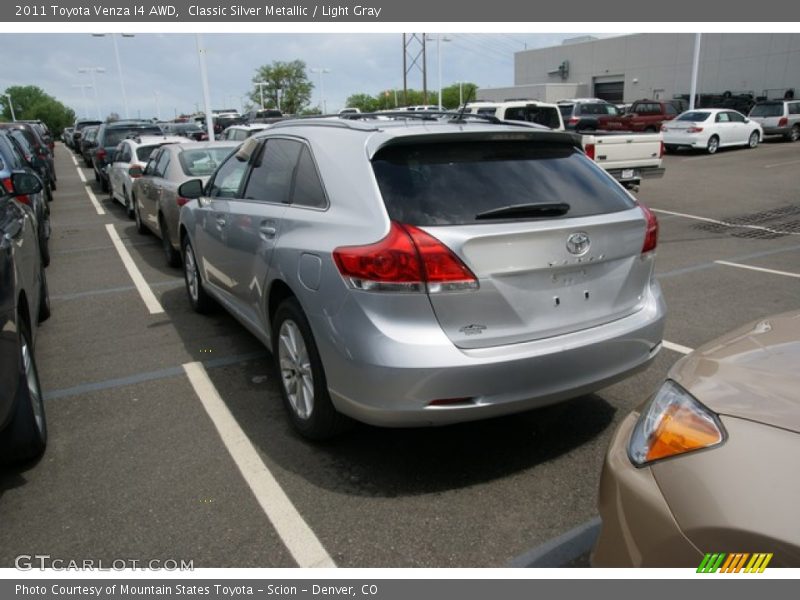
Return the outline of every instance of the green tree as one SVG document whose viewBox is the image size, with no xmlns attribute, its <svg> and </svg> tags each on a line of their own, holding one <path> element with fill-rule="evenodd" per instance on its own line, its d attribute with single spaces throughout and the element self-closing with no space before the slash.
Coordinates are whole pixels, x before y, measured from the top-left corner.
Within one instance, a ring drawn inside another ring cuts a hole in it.
<svg viewBox="0 0 800 600">
<path fill-rule="evenodd" d="M 357 108 L 364 112 L 373 112 L 385 108 L 378 98 L 365 93 L 357 93 L 348 97 L 346 101 L 346 107 Z"/>
<path fill-rule="evenodd" d="M 11 121 L 11 110 L 8 99 L 10 95 L 14 110 L 14 115 L 17 120 L 42 120 L 55 135 L 64 128 L 73 124 L 76 116 L 73 110 L 69 108 L 37 86 L 11 86 L 5 90 L 3 98 L 0 99 L 3 108 L 1 116 L 7 121 Z"/>
<path fill-rule="evenodd" d="M 278 96 L 280 92 L 280 108 L 284 113 L 299 114 L 309 105 L 313 86 L 306 73 L 306 63 L 300 59 L 288 62 L 274 61 L 269 65 L 263 65 L 257 69 L 252 81 L 254 85 L 248 96 L 253 104 L 260 107 L 261 103 L 261 91 L 258 82 L 264 82 L 263 89 L 264 102 L 265 106 L 278 107 Z"/>
<path fill-rule="evenodd" d="M 461 84 L 461 91 L 459 91 L 459 84 L 453 84 L 442 89 L 442 99 L 443 107 L 447 109 L 454 109 L 459 107 L 459 95 L 461 94 L 464 103 L 470 102 L 475 100 L 478 86 L 476 84 L 465 82 Z"/>
</svg>

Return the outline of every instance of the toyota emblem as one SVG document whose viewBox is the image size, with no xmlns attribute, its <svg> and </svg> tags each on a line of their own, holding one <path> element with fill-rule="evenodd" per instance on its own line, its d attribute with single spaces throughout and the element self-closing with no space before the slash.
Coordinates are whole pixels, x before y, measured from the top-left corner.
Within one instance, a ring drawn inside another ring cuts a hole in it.
<svg viewBox="0 0 800 600">
<path fill-rule="evenodd" d="M 590 245 L 589 235 L 584 232 L 577 232 L 571 234 L 568 238 L 566 244 L 567 249 L 572 255 L 581 256 L 588 252 Z"/>
</svg>

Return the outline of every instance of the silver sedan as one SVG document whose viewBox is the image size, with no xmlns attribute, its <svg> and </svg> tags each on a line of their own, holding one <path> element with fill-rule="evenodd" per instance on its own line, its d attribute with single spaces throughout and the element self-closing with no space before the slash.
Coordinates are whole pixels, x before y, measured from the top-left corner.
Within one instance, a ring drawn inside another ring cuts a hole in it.
<svg viewBox="0 0 800 600">
<path fill-rule="evenodd" d="M 143 234 L 151 232 L 161 238 L 166 260 L 170 266 L 178 266 L 180 262 L 178 227 L 180 209 L 188 200 L 178 194 L 178 187 L 185 181 L 192 179 L 207 180 L 221 162 L 237 147 L 238 143 L 224 142 L 192 142 L 163 145 L 152 153 L 141 177 L 134 180 L 132 191 L 133 210 L 138 232 Z"/>
</svg>

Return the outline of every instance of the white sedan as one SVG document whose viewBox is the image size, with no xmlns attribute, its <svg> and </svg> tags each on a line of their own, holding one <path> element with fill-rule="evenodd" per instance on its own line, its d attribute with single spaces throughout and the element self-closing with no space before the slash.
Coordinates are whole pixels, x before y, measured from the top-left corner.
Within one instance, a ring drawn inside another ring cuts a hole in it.
<svg viewBox="0 0 800 600">
<path fill-rule="evenodd" d="M 111 199 L 118 201 L 126 208 L 129 218 L 133 218 L 134 214 L 133 205 L 131 201 L 131 192 L 134 179 L 140 177 L 152 152 L 165 144 L 176 143 L 187 143 L 193 141 L 185 136 L 144 136 L 122 140 L 116 148 L 112 158 L 112 162 L 108 165 L 109 191 Z"/>
<path fill-rule="evenodd" d="M 673 151 L 679 147 L 686 147 L 705 150 L 710 154 L 716 153 L 719 148 L 734 146 L 746 146 L 754 149 L 763 138 L 763 131 L 761 125 L 736 111 L 728 109 L 696 109 L 683 113 L 673 120 L 666 122 L 662 125 L 663 139 L 666 152 Z"/>
</svg>

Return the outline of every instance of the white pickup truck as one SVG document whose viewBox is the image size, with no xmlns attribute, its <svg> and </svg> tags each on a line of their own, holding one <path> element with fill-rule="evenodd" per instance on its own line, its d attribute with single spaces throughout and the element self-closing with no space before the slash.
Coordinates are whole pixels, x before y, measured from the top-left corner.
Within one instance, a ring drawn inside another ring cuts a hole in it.
<svg viewBox="0 0 800 600">
<path fill-rule="evenodd" d="M 643 178 L 657 178 L 663 176 L 662 159 L 664 152 L 662 133 L 614 132 L 599 131 L 588 135 L 575 134 L 581 136 L 581 143 L 585 153 L 628 189 L 638 186 Z M 555 130 L 565 131 L 562 115 L 557 104 L 540 102 L 535 100 L 516 100 L 518 101 L 469 103 L 465 106 L 465 112 L 497 118 L 502 121 L 516 121 L 545 126 Z"/>
<path fill-rule="evenodd" d="M 590 135 L 581 135 L 584 153 L 627 188 L 638 186 L 642 178 L 658 178 L 663 176 L 662 157 L 665 152 L 661 133 L 605 132 L 597 132 Z"/>
</svg>

